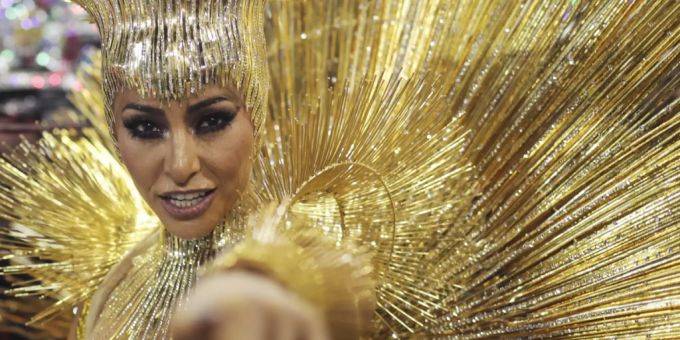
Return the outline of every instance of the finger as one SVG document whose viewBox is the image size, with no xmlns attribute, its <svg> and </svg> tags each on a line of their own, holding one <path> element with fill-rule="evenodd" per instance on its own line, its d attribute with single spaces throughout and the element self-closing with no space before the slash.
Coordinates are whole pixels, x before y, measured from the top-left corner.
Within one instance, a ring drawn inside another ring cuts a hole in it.
<svg viewBox="0 0 680 340">
<path fill-rule="evenodd" d="M 194 317 L 184 312 L 182 315 L 178 315 L 172 323 L 172 329 L 173 339 L 179 340 L 190 339 L 194 339 L 198 337 L 206 338 L 212 333 L 213 333 L 218 323 L 216 320 L 208 315 L 201 317 Z"/>
<path fill-rule="evenodd" d="M 296 340 L 300 339 L 297 325 L 291 320 L 285 320 L 285 322 L 281 322 L 278 326 L 276 330 L 274 339 L 283 340 Z"/>
<path fill-rule="evenodd" d="M 278 309 L 273 316 L 272 324 L 273 325 L 270 339 L 281 340 L 300 340 L 300 334 L 299 329 L 301 326 L 300 322 L 291 316 L 290 311 L 282 309 Z"/>
<path fill-rule="evenodd" d="M 231 313 L 231 317 L 222 321 L 216 334 L 213 338 L 217 340 L 266 340 L 267 328 L 266 316 L 262 308 L 261 308 L 254 303 L 244 307 L 234 313 Z"/>
<path fill-rule="evenodd" d="M 302 339 L 315 340 L 331 340 L 325 323 L 320 313 L 306 306 L 303 305 L 299 307 L 300 312 L 301 336 Z"/>
<path fill-rule="evenodd" d="M 319 320 L 317 321 L 312 321 L 307 324 L 306 331 L 303 335 L 303 339 L 316 340 L 331 340 L 327 330 L 324 322 Z"/>
</svg>

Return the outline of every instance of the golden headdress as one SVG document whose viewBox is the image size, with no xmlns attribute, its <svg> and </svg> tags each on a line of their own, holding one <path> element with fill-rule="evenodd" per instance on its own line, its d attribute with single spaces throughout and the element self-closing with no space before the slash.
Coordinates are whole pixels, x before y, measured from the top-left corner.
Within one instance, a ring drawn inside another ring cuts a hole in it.
<svg viewBox="0 0 680 340">
<path fill-rule="evenodd" d="M 107 116 L 110 123 L 113 122 L 112 105 L 115 93 L 125 87 L 135 90 L 142 95 L 162 100 L 173 100 L 199 92 L 206 84 L 216 84 L 222 86 L 232 86 L 245 97 L 245 103 L 250 112 L 257 134 L 265 116 L 267 97 L 267 80 L 266 53 L 263 26 L 264 0 L 250 1 L 229 0 L 189 1 L 162 0 L 158 1 L 130 0 L 121 1 L 103 0 L 73 0 L 88 12 L 97 24 L 101 35 L 103 56 L 102 67 Z"/>
</svg>

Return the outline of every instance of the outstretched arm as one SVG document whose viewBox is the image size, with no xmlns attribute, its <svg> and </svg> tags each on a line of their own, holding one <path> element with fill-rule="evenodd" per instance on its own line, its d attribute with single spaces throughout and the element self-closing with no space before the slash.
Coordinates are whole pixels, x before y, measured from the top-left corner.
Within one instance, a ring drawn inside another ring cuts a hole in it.
<svg viewBox="0 0 680 340">
<path fill-rule="evenodd" d="M 285 223 L 286 227 L 282 227 L 281 218 L 272 208 L 254 225 L 258 225 L 249 238 L 218 258 L 198 285 L 187 305 L 178 313 L 175 323 L 175 337 L 179 339 L 210 335 L 230 338 L 265 339 L 272 335 L 296 334 L 309 339 L 324 339 L 329 332 L 334 339 L 357 338 L 368 331 L 375 305 L 375 294 L 371 268 L 367 256 L 356 248 L 345 244 L 336 244 L 323 235 L 307 228 L 303 222 L 298 221 Z"/>
</svg>

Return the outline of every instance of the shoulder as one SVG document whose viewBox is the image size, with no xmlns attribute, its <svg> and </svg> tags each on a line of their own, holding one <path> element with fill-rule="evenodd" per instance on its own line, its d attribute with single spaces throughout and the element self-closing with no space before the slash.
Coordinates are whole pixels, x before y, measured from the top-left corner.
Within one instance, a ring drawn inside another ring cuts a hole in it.
<svg viewBox="0 0 680 340">
<path fill-rule="evenodd" d="M 87 315 L 83 316 L 85 319 L 85 334 L 89 334 L 89 331 L 93 329 L 97 322 L 100 314 L 112 292 L 127 275 L 133 267 L 133 259 L 138 256 L 144 253 L 154 245 L 157 244 L 160 236 L 160 228 L 147 236 L 130 250 L 122 259 L 119 263 L 114 266 L 104 279 L 102 283 L 93 296 L 88 308 Z"/>
</svg>

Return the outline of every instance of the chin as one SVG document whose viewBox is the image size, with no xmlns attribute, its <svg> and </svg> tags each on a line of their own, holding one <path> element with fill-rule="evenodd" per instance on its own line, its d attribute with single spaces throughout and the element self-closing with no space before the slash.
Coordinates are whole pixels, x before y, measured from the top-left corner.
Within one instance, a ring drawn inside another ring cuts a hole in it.
<svg viewBox="0 0 680 340">
<path fill-rule="evenodd" d="M 163 223 L 167 232 L 181 239 L 188 240 L 195 240 L 209 235 L 215 228 L 218 222 L 208 223 L 207 221 L 195 220 L 189 221 L 167 221 L 167 223 Z"/>
</svg>

